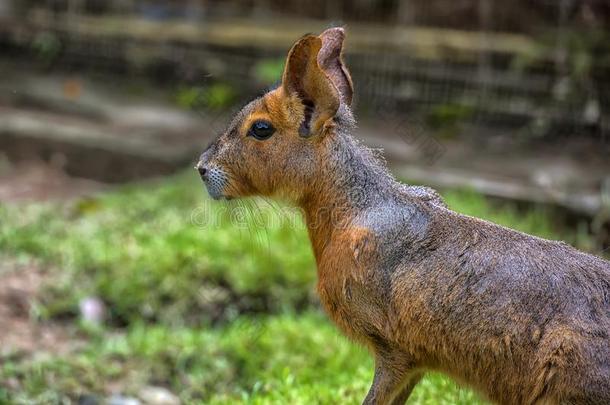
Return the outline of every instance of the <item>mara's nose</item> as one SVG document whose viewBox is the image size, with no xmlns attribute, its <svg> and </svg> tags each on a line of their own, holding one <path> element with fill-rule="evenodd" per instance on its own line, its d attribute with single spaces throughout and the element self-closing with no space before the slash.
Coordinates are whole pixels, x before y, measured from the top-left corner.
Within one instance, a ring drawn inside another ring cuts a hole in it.
<svg viewBox="0 0 610 405">
<path fill-rule="evenodd" d="M 202 165 L 200 164 L 196 166 L 197 171 L 199 172 L 200 176 L 204 181 L 208 179 L 208 170 Z"/>
</svg>

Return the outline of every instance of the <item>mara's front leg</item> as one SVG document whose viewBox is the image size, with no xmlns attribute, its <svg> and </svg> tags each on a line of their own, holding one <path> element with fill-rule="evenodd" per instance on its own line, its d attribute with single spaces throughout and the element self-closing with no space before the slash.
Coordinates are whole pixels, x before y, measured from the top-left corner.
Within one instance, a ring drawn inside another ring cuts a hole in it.
<svg viewBox="0 0 610 405">
<path fill-rule="evenodd" d="M 402 387 L 391 402 L 391 405 L 405 405 L 406 401 L 407 401 L 416 385 L 421 379 L 423 377 L 423 373 L 419 372 L 414 372 L 409 374 L 404 383 Z"/>
<path fill-rule="evenodd" d="M 375 358 L 375 373 L 371 388 L 363 402 L 363 405 L 401 405 L 405 403 L 415 386 L 421 378 L 421 374 L 414 370 L 412 364 L 401 355 L 377 354 Z"/>
</svg>

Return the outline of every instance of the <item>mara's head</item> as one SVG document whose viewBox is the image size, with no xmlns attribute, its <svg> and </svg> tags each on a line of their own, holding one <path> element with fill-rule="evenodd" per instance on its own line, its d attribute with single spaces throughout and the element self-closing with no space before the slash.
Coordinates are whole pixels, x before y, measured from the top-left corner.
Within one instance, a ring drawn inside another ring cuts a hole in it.
<svg viewBox="0 0 610 405">
<path fill-rule="evenodd" d="M 350 124 L 352 120 L 350 109 L 353 91 L 351 78 L 342 60 L 342 51 L 344 32 L 342 28 L 331 28 L 318 35 L 306 35 L 294 44 L 287 56 L 281 84 L 276 88 L 246 105 L 235 117 L 227 130 L 211 143 L 201 156 L 196 167 L 205 183 L 209 193 L 214 199 L 243 197 L 252 195 L 277 196 L 295 201 L 302 197 L 324 175 L 322 167 L 332 147 L 332 138 L 339 128 Z"/>
</svg>

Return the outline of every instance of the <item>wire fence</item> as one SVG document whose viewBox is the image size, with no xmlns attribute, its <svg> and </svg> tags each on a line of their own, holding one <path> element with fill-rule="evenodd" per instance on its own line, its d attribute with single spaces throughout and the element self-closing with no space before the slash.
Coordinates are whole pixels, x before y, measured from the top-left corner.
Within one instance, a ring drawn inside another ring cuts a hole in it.
<svg viewBox="0 0 610 405">
<path fill-rule="evenodd" d="M 610 133 L 610 4 L 602 0 L 515 0 L 510 2 L 487 0 L 430 0 L 282 1 L 274 0 L 252 1 L 185 0 L 181 1 L 0 0 L 0 42 L 10 52 L 32 55 L 50 65 L 84 66 L 133 74 L 150 75 L 162 81 L 190 86 L 202 85 L 202 77 L 212 77 L 205 84 L 215 83 L 214 91 L 231 100 L 260 91 L 280 75 L 282 58 L 291 42 L 303 34 L 333 24 L 347 24 L 350 32 L 347 58 L 359 92 L 359 107 L 365 114 L 382 106 L 397 115 L 407 112 L 421 115 L 428 125 L 448 133 L 454 130 L 457 122 L 518 127 L 530 136 L 590 136 L 606 140 Z"/>
</svg>

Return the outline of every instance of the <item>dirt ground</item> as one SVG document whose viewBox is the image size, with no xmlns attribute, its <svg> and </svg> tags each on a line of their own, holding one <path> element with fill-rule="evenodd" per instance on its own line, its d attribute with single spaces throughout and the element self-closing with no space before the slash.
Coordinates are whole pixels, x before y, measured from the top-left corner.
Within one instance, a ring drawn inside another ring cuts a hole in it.
<svg viewBox="0 0 610 405">
<path fill-rule="evenodd" d="M 79 179 L 68 176 L 56 165 L 39 162 L 24 162 L 13 166 L 7 164 L 5 168 L 0 171 L 0 203 L 17 203 L 23 201 L 34 201 L 67 200 L 92 194 L 107 187 L 101 183 L 85 179 Z"/>
<path fill-rule="evenodd" d="M 36 320 L 33 313 L 33 306 L 37 299 L 41 287 L 50 275 L 39 266 L 33 263 L 21 264 L 6 258 L 0 265 L 0 357 L 26 356 L 41 352 L 48 352 L 60 354 L 74 349 L 76 341 L 70 326 L 55 322 L 45 322 Z"/>
</svg>

